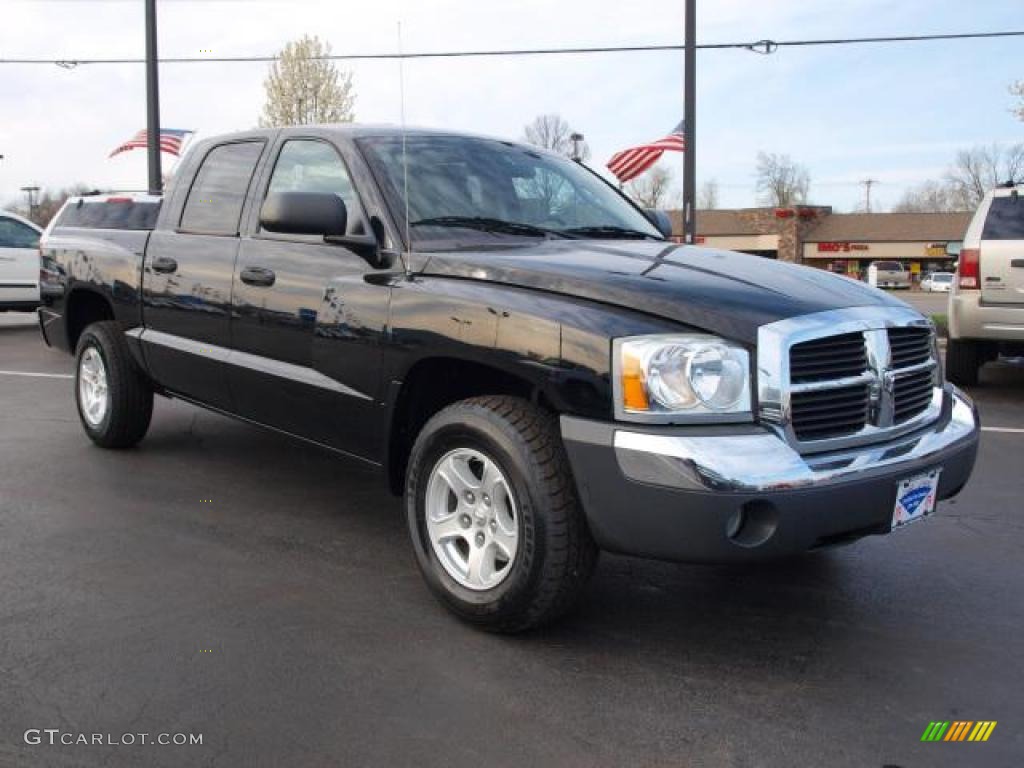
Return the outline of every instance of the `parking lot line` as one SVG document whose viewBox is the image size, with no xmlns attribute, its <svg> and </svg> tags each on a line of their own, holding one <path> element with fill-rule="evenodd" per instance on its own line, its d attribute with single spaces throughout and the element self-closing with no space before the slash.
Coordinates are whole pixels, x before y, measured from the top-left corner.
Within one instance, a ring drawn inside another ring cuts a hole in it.
<svg viewBox="0 0 1024 768">
<path fill-rule="evenodd" d="M 1007 433 L 1016 434 L 1024 434 L 1024 428 L 989 427 L 983 426 L 980 429 L 985 432 Z"/>
<path fill-rule="evenodd" d="M 70 374 L 60 374 L 33 372 L 14 371 L 0 370 L 0 375 L 47 378 L 66 379 L 72 379 L 75 377 Z"/>
</svg>

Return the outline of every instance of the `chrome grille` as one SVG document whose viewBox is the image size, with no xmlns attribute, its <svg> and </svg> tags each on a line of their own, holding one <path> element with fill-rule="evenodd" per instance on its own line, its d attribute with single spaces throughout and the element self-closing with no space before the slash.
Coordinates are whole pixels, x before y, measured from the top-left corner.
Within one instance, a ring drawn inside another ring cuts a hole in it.
<svg viewBox="0 0 1024 768">
<path fill-rule="evenodd" d="M 790 382 L 799 383 L 827 380 L 857 375 L 867 369 L 866 351 L 863 333 L 850 333 L 841 335 L 812 340 L 794 345 L 790 351 Z"/>
<path fill-rule="evenodd" d="M 862 428 L 867 421 L 869 406 L 869 386 L 865 384 L 851 386 L 794 393 L 791 399 L 791 408 L 793 429 L 798 439 L 802 441 L 817 440 L 850 434 Z"/>
<path fill-rule="evenodd" d="M 906 422 L 924 411 L 932 401 L 934 385 L 934 372 L 930 369 L 927 369 L 896 377 L 894 381 L 894 423 L 899 424 Z"/>
<path fill-rule="evenodd" d="M 800 452 L 813 453 L 892 439 L 938 419 L 942 404 L 941 374 L 934 350 L 933 330 L 920 314 L 908 308 L 873 306 L 831 310 L 779 321 L 760 327 L 758 334 L 758 410 L 762 423 L 772 427 Z"/>
<path fill-rule="evenodd" d="M 889 328 L 887 332 L 891 353 L 891 364 L 893 368 L 902 368 L 927 362 L 932 356 L 932 335 L 930 329 L 919 327 L 901 327 L 897 328 Z"/>
</svg>

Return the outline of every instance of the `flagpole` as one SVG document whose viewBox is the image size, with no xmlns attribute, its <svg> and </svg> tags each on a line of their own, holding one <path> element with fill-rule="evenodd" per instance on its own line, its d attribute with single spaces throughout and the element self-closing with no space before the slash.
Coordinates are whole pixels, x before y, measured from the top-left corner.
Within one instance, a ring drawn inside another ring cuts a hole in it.
<svg viewBox="0 0 1024 768">
<path fill-rule="evenodd" d="M 147 142 L 148 164 L 148 185 L 150 194 L 159 195 L 162 190 L 162 179 L 160 147 L 160 124 L 158 74 L 157 43 L 156 0 L 145 0 L 146 75 L 147 101 Z"/>
<path fill-rule="evenodd" d="M 683 206 L 684 242 L 693 245 L 696 241 L 696 144 L 695 139 L 696 115 L 696 0 L 685 0 L 684 106 L 684 153 Z"/>
</svg>

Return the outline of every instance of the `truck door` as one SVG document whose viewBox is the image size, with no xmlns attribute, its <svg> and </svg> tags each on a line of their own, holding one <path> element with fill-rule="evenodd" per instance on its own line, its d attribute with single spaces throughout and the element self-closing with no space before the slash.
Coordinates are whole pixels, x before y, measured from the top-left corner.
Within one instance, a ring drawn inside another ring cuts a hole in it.
<svg viewBox="0 0 1024 768">
<path fill-rule="evenodd" d="M 322 138 L 289 138 L 278 143 L 257 190 L 251 216 L 252 234 L 242 239 L 233 288 L 231 389 L 240 415 L 361 457 L 377 459 L 383 436 L 374 425 L 379 424 L 378 393 L 380 370 L 380 336 L 385 325 L 389 288 L 365 279 L 375 271 L 362 257 L 343 245 L 326 243 L 322 237 L 265 232 L 259 225 L 259 208 L 268 193 L 288 191 L 330 192 L 342 196 L 348 211 L 348 233 L 361 235 L 369 231 L 366 216 L 338 148 Z"/>
<path fill-rule="evenodd" d="M 204 156 L 187 194 L 178 220 L 168 227 L 155 230 L 150 238 L 143 269 L 144 330 L 140 336 L 149 369 L 159 383 L 174 392 L 224 410 L 234 411 L 226 374 L 230 341 L 229 320 L 232 280 L 239 244 L 239 225 L 246 196 L 256 166 L 266 141 L 235 141 L 214 146 Z"/>
</svg>

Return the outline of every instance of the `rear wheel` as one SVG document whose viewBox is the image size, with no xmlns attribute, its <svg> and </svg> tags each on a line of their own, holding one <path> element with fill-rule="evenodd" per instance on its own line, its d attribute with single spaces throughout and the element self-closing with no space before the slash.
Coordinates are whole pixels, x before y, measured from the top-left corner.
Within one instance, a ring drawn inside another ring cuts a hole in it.
<svg viewBox="0 0 1024 768">
<path fill-rule="evenodd" d="M 555 619 L 573 604 L 587 584 L 598 555 L 578 502 L 564 449 L 553 417 L 530 403 L 514 397 L 494 396 L 468 399 L 443 409 L 425 425 L 412 449 L 406 487 L 407 518 L 417 560 L 428 586 L 443 604 L 463 620 L 492 631 L 509 632 L 523 631 Z"/>
<path fill-rule="evenodd" d="M 949 339 L 947 343 L 946 356 L 946 376 L 952 383 L 962 386 L 971 386 L 977 384 L 979 369 L 982 363 L 979 345 L 976 341 Z"/>
<path fill-rule="evenodd" d="M 127 448 L 135 445 L 144 437 L 150 423 L 153 405 L 153 391 L 147 379 L 134 360 L 118 324 L 112 321 L 91 324 L 82 332 L 77 346 L 75 392 L 80 420 L 88 436 L 97 444 L 105 448 Z"/>
</svg>

